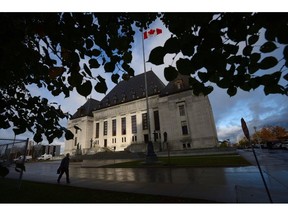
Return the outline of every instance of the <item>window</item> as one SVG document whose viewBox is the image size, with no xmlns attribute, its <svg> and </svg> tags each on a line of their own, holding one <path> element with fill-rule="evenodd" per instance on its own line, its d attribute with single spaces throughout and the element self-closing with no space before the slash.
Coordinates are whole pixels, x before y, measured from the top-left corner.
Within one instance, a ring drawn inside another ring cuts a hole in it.
<svg viewBox="0 0 288 216">
<path fill-rule="evenodd" d="M 121 120 L 121 125 L 122 135 L 126 135 L 126 117 L 122 117 Z"/>
<path fill-rule="evenodd" d="M 175 83 L 176 86 L 178 90 L 184 89 L 182 88 L 184 87 L 183 80 L 179 79 L 181 80 L 177 80 Z"/>
<path fill-rule="evenodd" d="M 132 142 L 137 142 L 137 136 L 132 136 Z"/>
<path fill-rule="evenodd" d="M 182 121 L 181 124 L 182 129 L 182 133 L 183 135 L 187 135 L 188 133 L 188 129 L 187 122 L 186 121 Z"/>
<path fill-rule="evenodd" d="M 180 105 L 179 108 L 179 112 L 180 116 L 185 116 L 185 109 L 184 105 Z"/>
<path fill-rule="evenodd" d="M 104 121 L 103 131 L 103 135 L 106 136 L 107 134 L 108 122 L 106 121 Z"/>
<path fill-rule="evenodd" d="M 131 116 L 131 123 L 132 129 L 132 133 L 135 134 L 137 133 L 137 128 L 136 115 L 132 115 L 134 116 Z"/>
<path fill-rule="evenodd" d="M 117 104 L 118 100 L 117 96 L 115 95 L 113 98 L 113 103 L 116 104 Z"/>
<path fill-rule="evenodd" d="M 74 144 L 75 147 L 77 144 L 77 137 L 75 137 Z"/>
<path fill-rule="evenodd" d="M 122 95 L 122 102 L 126 101 L 126 94 L 124 92 Z"/>
<path fill-rule="evenodd" d="M 142 116 L 142 129 L 144 130 L 148 129 L 148 122 L 147 113 L 143 113 Z"/>
<path fill-rule="evenodd" d="M 154 111 L 154 124 L 155 130 L 160 130 L 160 126 L 159 115 L 159 113 L 158 110 Z"/>
<path fill-rule="evenodd" d="M 112 122 L 112 136 L 116 136 L 116 119 L 113 119 Z"/>
<path fill-rule="evenodd" d="M 95 138 L 99 138 L 99 132 L 100 126 L 99 128 L 99 123 L 96 123 L 96 133 Z"/>
</svg>

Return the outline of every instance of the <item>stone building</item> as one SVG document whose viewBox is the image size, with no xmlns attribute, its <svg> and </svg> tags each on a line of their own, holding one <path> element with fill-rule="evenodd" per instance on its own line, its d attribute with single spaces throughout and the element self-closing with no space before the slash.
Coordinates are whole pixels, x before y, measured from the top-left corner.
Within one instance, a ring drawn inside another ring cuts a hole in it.
<svg viewBox="0 0 288 216">
<path fill-rule="evenodd" d="M 148 140 L 153 141 L 155 151 L 165 151 L 168 145 L 171 150 L 178 150 L 198 148 L 208 148 L 217 146 L 217 135 L 211 106 L 208 97 L 204 96 L 194 96 L 190 86 L 188 77 L 180 75 L 173 81 L 169 83 L 165 86 L 152 70 L 146 73 L 147 80 L 148 106 L 149 111 L 147 114 L 147 104 L 145 86 L 145 73 L 136 76 L 127 81 L 122 81 L 115 86 L 101 101 L 90 99 L 82 106 L 81 106 L 68 122 L 68 127 L 74 134 L 74 139 L 65 142 L 65 153 L 69 152 L 73 154 L 79 152 L 83 154 L 92 154 L 98 151 L 108 150 L 117 151 L 128 150 L 134 152 L 145 152 Z M 164 135 L 165 131 L 167 135 L 167 142 L 164 142 Z"/>
</svg>

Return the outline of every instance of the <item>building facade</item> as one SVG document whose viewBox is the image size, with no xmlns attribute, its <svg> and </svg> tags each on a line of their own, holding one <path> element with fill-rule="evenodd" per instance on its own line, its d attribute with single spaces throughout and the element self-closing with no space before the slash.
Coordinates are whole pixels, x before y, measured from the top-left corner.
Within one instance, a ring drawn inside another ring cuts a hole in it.
<svg viewBox="0 0 288 216">
<path fill-rule="evenodd" d="M 100 101 L 90 99 L 81 107 L 77 111 L 68 122 L 68 127 L 74 134 L 74 139 L 65 141 L 65 153 L 73 153 L 91 154 L 104 149 L 108 149 L 114 151 L 120 151 L 127 150 L 133 152 L 146 152 L 147 143 L 150 139 L 153 143 L 155 151 L 166 151 L 168 146 L 172 150 L 178 150 L 198 148 L 206 148 L 215 147 L 218 141 L 217 136 L 212 109 L 208 97 L 193 95 L 189 82 L 189 77 L 179 75 L 176 79 L 165 86 L 152 70 L 145 74 L 141 74 L 132 78 L 128 81 L 122 81 L 117 85 Z M 148 109 L 147 113 L 147 103 L 145 85 L 145 75 L 147 77 Z"/>
</svg>

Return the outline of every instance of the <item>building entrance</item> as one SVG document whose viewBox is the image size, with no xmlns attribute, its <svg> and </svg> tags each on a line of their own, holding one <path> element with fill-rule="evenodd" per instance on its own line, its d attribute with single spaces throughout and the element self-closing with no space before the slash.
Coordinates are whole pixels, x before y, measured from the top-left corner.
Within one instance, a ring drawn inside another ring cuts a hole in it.
<svg viewBox="0 0 288 216">
<path fill-rule="evenodd" d="M 144 142 L 147 143 L 148 143 L 149 139 L 148 134 L 144 134 Z"/>
<path fill-rule="evenodd" d="M 107 139 L 104 139 L 104 147 L 107 147 Z"/>
</svg>

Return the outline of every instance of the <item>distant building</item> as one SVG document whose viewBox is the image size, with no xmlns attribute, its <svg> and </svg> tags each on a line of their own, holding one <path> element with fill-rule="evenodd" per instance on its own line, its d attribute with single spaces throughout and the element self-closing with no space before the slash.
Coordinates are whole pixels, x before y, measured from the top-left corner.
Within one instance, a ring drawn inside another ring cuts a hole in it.
<svg viewBox="0 0 288 216">
<path fill-rule="evenodd" d="M 211 106 L 208 97 L 204 96 L 194 96 L 189 83 L 188 76 L 179 75 L 176 79 L 165 86 L 161 80 L 157 77 L 153 71 L 147 72 L 149 116 L 147 114 L 145 87 L 145 74 L 141 74 L 131 78 L 129 81 L 122 81 L 117 85 L 100 101 L 92 99 L 88 99 L 84 105 L 80 107 L 68 122 L 68 129 L 74 133 L 74 139 L 65 141 L 65 146 L 64 153 L 73 153 L 80 152 L 83 154 L 87 154 L 103 149 L 108 149 L 117 151 L 128 150 L 135 152 L 146 152 L 146 143 L 149 141 L 149 118 L 150 120 L 150 138 L 153 142 L 155 151 L 163 151 L 167 149 L 167 143 L 164 143 L 164 132 L 167 132 L 167 141 L 171 150 L 181 150 L 186 149 L 215 147 L 218 144 L 215 124 Z"/>
</svg>

